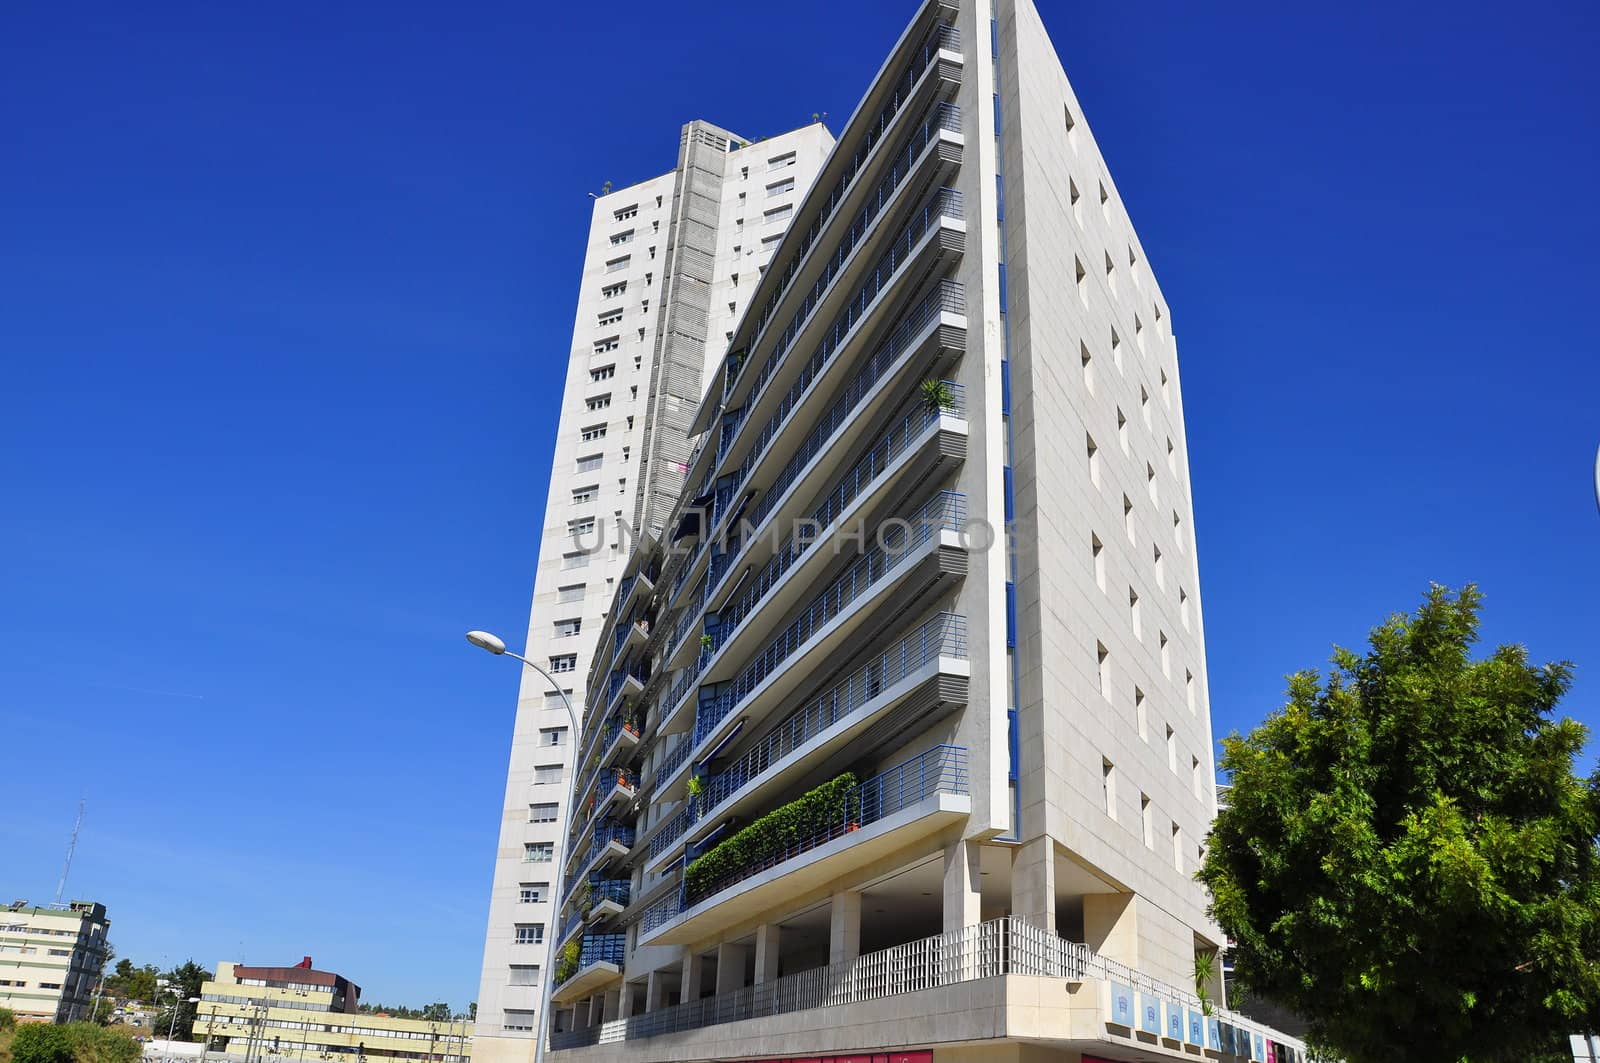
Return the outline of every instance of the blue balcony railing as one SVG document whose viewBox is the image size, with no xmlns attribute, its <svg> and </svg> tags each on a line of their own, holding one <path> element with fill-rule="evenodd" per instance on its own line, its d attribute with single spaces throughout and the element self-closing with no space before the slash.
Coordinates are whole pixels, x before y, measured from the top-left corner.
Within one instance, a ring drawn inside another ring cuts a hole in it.
<svg viewBox="0 0 1600 1063">
<path fill-rule="evenodd" d="M 699 742 L 745 699 L 760 683 L 829 622 L 874 587 L 903 560 L 942 530 L 960 532 L 966 524 L 966 499 L 962 493 L 946 491 L 936 494 L 916 512 L 896 521 L 885 521 L 878 530 L 887 545 L 876 545 L 858 559 L 802 610 L 717 696 L 702 703 L 697 715 L 694 742 Z"/>
<path fill-rule="evenodd" d="M 592 879 L 590 883 L 591 889 L 590 897 L 593 903 L 598 903 L 603 900 L 609 900 L 623 907 L 628 905 L 631 894 L 631 882 L 627 879 Z"/>
<path fill-rule="evenodd" d="M 622 933 L 584 935 L 580 949 L 578 964 L 579 970 L 596 963 L 609 963 L 621 965 L 625 959 L 626 935 Z"/>
</svg>

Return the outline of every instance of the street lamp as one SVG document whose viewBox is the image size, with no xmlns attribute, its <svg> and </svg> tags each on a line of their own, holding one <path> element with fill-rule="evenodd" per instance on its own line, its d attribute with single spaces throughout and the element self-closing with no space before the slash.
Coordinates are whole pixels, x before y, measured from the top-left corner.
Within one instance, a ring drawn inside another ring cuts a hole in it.
<svg viewBox="0 0 1600 1063">
<path fill-rule="evenodd" d="M 536 1041 L 534 1063 L 542 1063 L 547 1039 L 551 1028 L 550 1009 L 557 955 L 556 949 L 559 930 L 560 901 L 564 879 L 565 844 L 578 772 L 576 762 L 568 772 L 566 799 L 562 806 L 566 817 L 560 821 L 552 855 L 553 865 L 551 892 L 553 908 L 546 929 L 547 956 L 543 973 L 542 1000 L 539 1018 L 540 1027 Z M 565 707 L 570 723 L 568 746 L 575 754 L 580 735 L 577 715 L 564 689 L 544 668 L 521 655 L 509 651 L 501 638 L 487 631 L 473 630 L 465 634 L 468 641 L 492 654 L 512 657 L 535 671 L 552 685 Z"/>
<path fill-rule="evenodd" d="M 167 1040 L 167 1053 L 170 1058 L 172 1054 L 172 1045 L 175 1032 L 175 1026 L 181 1004 L 185 1002 L 192 1004 L 200 1002 L 201 997 L 180 998 L 174 1001 L 173 1015 L 169 1024 L 169 1036 Z"/>
</svg>

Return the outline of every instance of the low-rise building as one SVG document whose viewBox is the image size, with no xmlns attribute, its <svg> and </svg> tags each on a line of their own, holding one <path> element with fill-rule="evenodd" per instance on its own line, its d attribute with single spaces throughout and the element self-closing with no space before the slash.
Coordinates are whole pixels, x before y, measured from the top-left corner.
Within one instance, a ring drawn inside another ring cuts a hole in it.
<svg viewBox="0 0 1600 1063">
<path fill-rule="evenodd" d="M 211 1052 L 261 1059 L 326 1060 L 406 1059 L 450 1063 L 466 1063 L 470 1057 L 472 1025 L 463 1018 L 452 1020 L 407 1019 L 359 1011 L 360 986 L 335 973 L 315 969 L 306 964 L 288 967 L 258 967 L 229 962 L 218 963 L 215 977 L 203 984 L 194 1026 L 194 1039 Z"/>
<path fill-rule="evenodd" d="M 90 901 L 73 901 L 68 904 L 31 905 L 20 899 L 0 910 L 0 1007 L 12 1010 L 21 1021 L 70 1022 L 88 1018 L 105 963 L 109 922 L 104 904 Z"/>
</svg>

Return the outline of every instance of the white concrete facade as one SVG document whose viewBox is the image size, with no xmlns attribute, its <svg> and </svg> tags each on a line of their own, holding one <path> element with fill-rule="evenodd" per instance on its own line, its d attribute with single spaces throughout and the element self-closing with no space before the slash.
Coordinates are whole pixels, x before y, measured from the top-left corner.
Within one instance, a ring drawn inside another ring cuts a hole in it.
<svg viewBox="0 0 1600 1063">
<path fill-rule="evenodd" d="M 67 904 L 31 905 L 19 901 L 0 909 L 0 1006 L 13 1011 L 20 1020 L 64 1023 L 85 1020 L 93 1014 L 93 996 L 100 982 L 107 953 L 108 922 L 105 905 L 90 901 L 74 901 Z"/>
<path fill-rule="evenodd" d="M 784 228 L 786 219 L 765 220 L 767 211 L 799 200 L 831 147 L 833 137 L 818 123 L 756 143 L 701 121 L 684 126 L 678 167 L 662 175 L 600 196 L 593 201 L 542 534 L 525 654 L 563 680 L 577 710 L 583 712 L 584 688 L 597 637 L 636 531 L 649 525 L 649 497 L 665 489 L 675 498 L 681 477 L 670 461 L 671 424 L 647 425 L 656 414 L 665 328 L 673 328 L 679 360 L 692 366 L 694 394 L 702 387 L 699 375 L 722 358 L 732 320 L 742 309 L 771 250 L 762 251 L 761 237 Z M 491 1063 L 530 1058 L 547 951 L 541 935 L 554 932 L 551 899 L 573 738 L 560 699 L 536 673 L 524 668 L 512 740 L 479 993 L 477 1052 Z M 691 214 L 715 246 L 704 330 L 674 326 L 667 293 L 676 273 L 699 274 L 705 267 L 674 241 Z M 700 169 L 715 165 L 714 213 L 704 211 L 704 196 L 690 201 L 686 160 L 692 143 Z M 766 197 L 767 159 L 791 158 L 784 171 L 795 187 L 781 196 Z M 662 444 L 652 478 L 646 439 Z"/>
<path fill-rule="evenodd" d="M 1197 988 L 1195 958 L 1224 944 L 1193 875 L 1216 802 L 1197 561 L 1173 317 L 1031 0 L 924 0 L 867 90 L 740 315 L 689 430 L 701 434 L 670 517 L 620 568 L 589 681 L 569 857 L 561 866 L 553 1047 L 559 1061 L 738 1060 L 886 1054 L 892 1059 L 1296 1059 L 1303 1045 L 1223 1009 L 1221 974 Z"/>
</svg>

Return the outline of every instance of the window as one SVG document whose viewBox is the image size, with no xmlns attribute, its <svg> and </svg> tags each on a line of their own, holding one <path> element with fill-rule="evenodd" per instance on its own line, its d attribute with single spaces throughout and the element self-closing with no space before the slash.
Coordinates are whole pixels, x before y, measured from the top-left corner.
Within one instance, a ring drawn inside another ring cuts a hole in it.
<svg viewBox="0 0 1600 1063">
<path fill-rule="evenodd" d="M 1147 462 L 1147 490 L 1150 498 L 1153 503 L 1158 503 L 1158 490 L 1156 482 L 1156 475 L 1153 466 Z"/>
<path fill-rule="evenodd" d="M 794 179 L 790 177 L 771 184 L 767 185 L 766 190 L 766 194 L 769 198 L 788 193 L 794 190 L 795 183 Z"/>
<path fill-rule="evenodd" d="M 1169 467 L 1169 471 L 1175 474 L 1177 471 L 1176 466 L 1175 447 L 1170 437 L 1166 437 L 1166 448 L 1167 462 Z"/>
<path fill-rule="evenodd" d="M 1153 848 L 1153 811 L 1151 801 L 1148 795 L 1141 793 L 1140 802 L 1143 841 L 1147 848 Z"/>
<path fill-rule="evenodd" d="M 1108 701 L 1111 697 L 1111 692 L 1109 652 L 1103 644 L 1097 641 L 1096 648 L 1097 666 L 1100 692 Z"/>
<path fill-rule="evenodd" d="M 1158 546 L 1153 545 L 1153 562 L 1156 582 L 1158 586 L 1164 588 L 1164 563 L 1162 554 Z"/>
<path fill-rule="evenodd" d="M 1113 354 L 1113 362 L 1120 371 L 1122 367 L 1122 357 L 1120 349 L 1120 336 L 1114 326 L 1111 330 L 1111 347 Z"/>
<path fill-rule="evenodd" d="M 1122 449 L 1125 454 L 1129 452 L 1129 444 L 1127 428 L 1127 420 L 1119 405 L 1116 410 L 1119 443 Z"/>
<path fill-rule="evenodd" d="M 630 229 L 612 235 L 609 239 L 610 244 L 614 246 L 623 245 L 632 242 L 634 235 L 634 230 Z"/>
<path fill-rule="evenodd" d="M 618 222 L 624 221 L 637 216 L 638 210 L 638 204 L 633 204 L 614 211 L 614 220 Z"/>
<path fill-rule="evenodd" d="M 607 425 L 601 424 L 583 428 L 580 433 L 580 439 L 583 441 L 592 441 L 604 438 L 607 434 Z"/>
<path fill-rule="evenodd" d="M 605 409 L 611 405 L 611 394 L 605 394 L 587 399 L 585 404 L 588 411 L 595 411 Z"/>
<path fill-rule="evenodd" d="M 1129 602 L 1130 616 L 1133 633 L 1136 639 L 1141 638 L 1140 610 L 1139 597 L 1135 589 L 1130 586 L 1129 591 Z"/>
<path fill-rule="evenodd" d="M 1102 758 L 1102 784 L 1104 808 L 1108 816 L 1115 821 L 1115 767 L 1108 759 Z"/>
<path fill-rule="evenodd" d="M 793 212 L 793 204 L 785 204 L 785 205 L 765 211 L 763 217 L 763 224 L 770 224 L 780 222 L 786 220 Z"/>
<path fill-rule="evenodd" d="M 1162 631 L 1158 633 L 1161 664 L 1163 675 L 1170 675 L 1170 656 L 1167 635 Z"/>
<path fill-rule="evenodd" d="M 769 236 L 763 237 L 761 241 L 761 249 L 764 251 L 770 251 L 774 249 L 782 239 L 784 234 L 780 232 Z"/>
<path fill-rule="evenodd" d="M 580 618 L 561 619 L 555 622 L 555 637 L 559 638 L 572 637 L 580 634 L 582 622 Z"/>
<path fill-rule="evenodd" d="M 1184 869 L 1183 860 L 1183 851 L 1182 834 L 1180 826 L 1174 820 L 1171 824 L 1171 835 L 1173 851 L 1174 868 L 1181 873 Z"/>
<path fill-rule="evenodd" d="M 603 327 L 619 323 L 622 319 L 624 312 L 621 308 L 614 308 L 601 312 L 597 317 L 597 326 Z"/>
<path fill-rule="evenodd" d="M 1179 591 L 1180 619 L 1186 629 L 1189 627 L 1189 619 L 1188 598 L 1185 590 L 1180 586 Z"/>
<path fill-rule="evenodd" d="M 598 470 L 603 465 L 603 454 L 592 454 L 580 457 L 576 460 L 575 471 L 580 473 Z"/>
<path fill-rule="evenodd" d="M 579 504 L 590 502 L 596 497 L 598 489 L 598 485 L 588 485 L 588 486 L 577 488 L 572 491 L 572 503 Z"/>
<path fill-rule="evenodd" d="M 1096 585 L 1104 592 L 1105 590 L 1105 561 L 1103 544 L 1096 534 L 1091 533 L 1091 551 Z"/>
<path fill-rule="evenodd" d="M 769 159 L 768 160 L 768 171 L 779 170 L 796 164 L 796 152 L 791 151 Z"/>
<path fill-rule="evenodd" d="M 612 273 L 622 271 L 628 268 L 632 257 L 626 255 L 621 257 L 607 261 L 605 267 L 605 273 Z"/>
<path fill-rule="evenodd" d="M 1125 523 L 1125 531 L 1130 542 L 1136 542 L 1134 518 L 1133 517 L 1133 509 L 1131 501 L 1124 494 L 1122 501 Z"/>
<path fill-rule="evenodd" d="M 519 891 L 519 903 L 542 903 L 547 899 L 549 884 L 545 882 L 525 882 L 520 884 Z"/>
<path fill-rule="evenodd" d="M 529 1010 L 522 1010 L 506 1009 L 503 1013 L 502 1029 L 508 1031 L 525 1031 L 530 1032 L 535 1030 L 537 1023 L 536 1012 Z"/>
<path fill-rule="evenodd" d="M 1161 393 L 1164 404 L 1170 405 L 1170 396 L 1168 388 L 1168 379 L 1164 370 L 1160 370 L 1160 375 L 1159 380 Z"/>
<path fill-rule="evenodd" d="M 1140 390 L 1140 395 L 1141 413 L 1146 423 L 1147 427 L 1152 427 L 1152 419 L 1149 401 L 1149 395 L 1147 390 L 1141 383 Z"/>
<path fill-rule="evenodd" d="M 1093 394 L 1094 390 L 1094 374 L 1092 360 L 1092 355 L 1085 344 L 1080 343 L 1080 355 L 1086 390 Z"/>
<path fill-rule="evenodd" d="M 568 570 L 585 566 L 587 562 L 587 554 L 582 551 L 576 551 L 563 554 L 563 562 L 562 566 L 563 570 Z"/>
<path fill-rule="evenodd" d="M 568 522 L 569 534 L 573 537 L 595 533 L 597 525 L 596 517 L 586 517 Z"/>
<path fill-rule="evenodd" d="M 1190 712 L 1193 714 L 1196 709 L 1196 699 L 1193 673 L 1186 669 L 1185 672 L 1185 691 L 1187 703 Z"/>
<path fill-rule="evenodd" d="M 539 986 L 539 975 L 540 969 L 539 965 L 512 964 L 509 968 L 508 984 L 514 986 Z"/>
<path fill-rule="evenodd" d="M 568 732 L 568 727 L 540 728 L 540 745 L 547 747 L 561 747 L 565 745 Z"/>
<path fill-rule="evenodd" d="M 536 765 L 534 783 L 538 785 L 554 784 L 561 782 L 564 776 L 564 770 L 561 764 Z M 570 661 L 574 658 L 569 657 L 565 659 Z M 565 671 L 571 671 L 570 667 Z"/>
<path fill-rule="evenodd" d="M 1086 436 L 1089 471 L 1091 483 L 1096 487 L 1100 485 L 1098 448 L 1092 436 Z"/>
<path fill-rule="evenodd" d="M 617 297 L 625 293 L 627 286 L 627 281 L 622 281 L 601 287 L 601 293 L 602 297 L 608 299 Z"/>
<path fill-rule="evenodd" d="M 550 658 L 550 671 L 557 673 L 571 672 L 575 670 L 576 655 L 558 655 Z"/>
<path fill-rule="evenodd" d="M 1165 729 L 1168 765 L 1170 770 L 1176 773 L 1177 769 L 1177 747 L 1174 729 L 1169 724 Z"/>
<path fill-rule="evenodd" d="M 604 380 L 614 378 L 616 369 L 615 364 L 611 364 L 590 369 L 589 373 L 592 382 L 599 382 Z"/>
<path fill-rule="evenodd" d="M 565 710 L 565 704 L 560 694 L 552 691 L 545 694 L 545 700 L 544 707 L 548 710 Z M 569 699 L 572 695 L 572 691 L 569 687 L 564 692 Z"/>
<path fill-rule="evenodd" d="M 1134 686 L 1134 697 L 1137 733 L 1142 742 L 1148 742 L 1148 728 L 1146 696 L 1140 687 Z"/>
<path fill-rule="evenodd" d="M 1071 142 L 1071 135 L 1075 127 L 1076 123 L 1069 106 L 1064 105 L 1064 123 L 1066 132 L 1068 135 L 1069 142 Z"/>
<path fill-rule="evenodd" d="M 1191 778 L 1193 793 L 1198 798 L 1202 797 L 1202 778 L 1199 759 L 1193 756 L 1191 758 Z"/>
<path fill-rule="evenodd" d="M 558 603 L 580 602 L 585 596 L 585 584 L 579 583 L 558 588 Z"/>
<path fill-rule="evenodd" d="M 515 924 L 515 942 L 520 945 L 527 944 L 542 944 L 544 939 L 544 924 Z"/>
<path fill-rule="evenodd" d="M 1081 301 L 1087 303 L 1087 295 L 1084 282 L 1086 277 L 1086 271 L 1080 259 L 1075 258 L 1075 278 L 1077 291 Z"/>
<path fill-rule="evenodd" d="M 538 803 L 529 805 L 529 823 L 553 823 L 558 821 L 558 803 Z"/>
<path fill-rule="evenodd" d="M 611 336 L 596 342 L 593 349 L 596 354 L 606 353 L 617 349 L 620 345 L 620 336 Z"/>
<path fill-rule="evenodd" d="M 39 982 L 39 989 L 50 990 L 57 990 L 61 989 L 61 983 Z"/>
<path fill-rule="evenodd" d="M 525 844 L 525 862 L 550 862 L 553 858 L 553 842 L 530 842 Z"/>
</svg>

